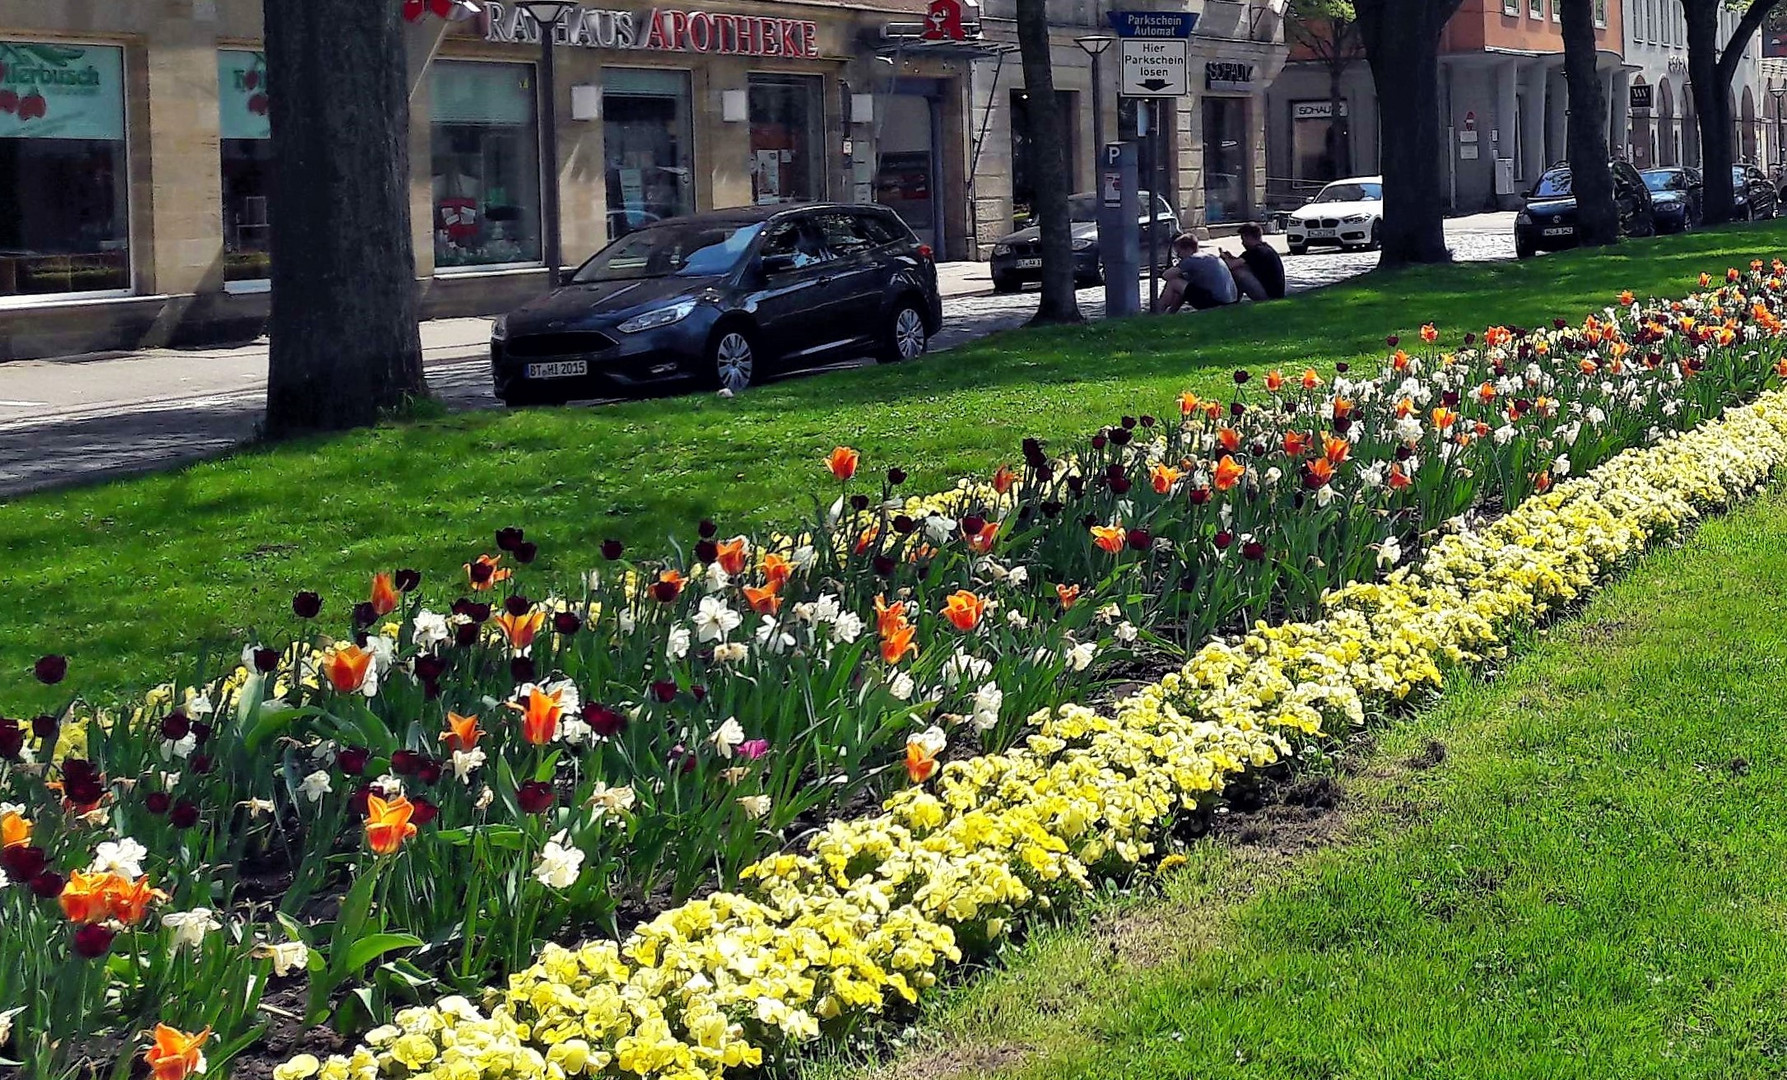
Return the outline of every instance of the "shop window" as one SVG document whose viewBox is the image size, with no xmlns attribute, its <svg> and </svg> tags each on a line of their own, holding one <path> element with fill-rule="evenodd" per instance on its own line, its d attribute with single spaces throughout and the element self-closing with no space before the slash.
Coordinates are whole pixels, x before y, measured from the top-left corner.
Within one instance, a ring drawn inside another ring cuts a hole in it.
<svg viewBox="0 0 1787 1080">
<path fill-rule="evenodd" d="M 128 177 L 125 134 L 122 49 L 111 47 L 0 41 L 0 253 L 0 298 L 128 290 L 131 284 L 128 243 Z"/>
<path fill-rule="evenodd" d="M 432 186 L 436 265 L 439 269 L 537 263 L 541 260 L 540 225 L 540 161 L 533 68 L 524 64 L 436 61 L 430 69 Z"/>
<path fill-rule="evenodd" d="M 1292 175 L 1294 179 L 1324 182 L 1341 178 L 1349 173 L 1350 153 L 1342 123 L 1333 118 L 1333 101 L 1292 101 Z M 1343 100 L 1340 104 L 1343 118 L 1348 104 Z"/>
<path fill-rule="evenodd" d="M 822 79 L 809 76 L 753 75 L 749 78 L 750 170 L 754 202 L 758 204 L 821 200 L 825 197 Z"/>
<path fill-rule="evenodd" d="M 609 68 L 604 71 L 603 104 L 608 236 L 611 241 L 655 221 L 690 214 L 694 208 L 689 74 L 678 71 Z"/>
<path fill-rule="evenodd" d="M 264 55 L 256 52 L 227 50 L 219 52 L 219 103 L 224 242 L 224 277 L 226 282 L 259 281 L 269 278 L 270 226 L 268 211 L 270 194 L 272 157 L 269 117 L 269 93 Z"/>
<path fill-rule="evenodd" d="M 1029 113 L 1030 92 L 1023 90 L 1012 90 L 1011 96 L 1012 183 L 1014 226 L 1020 228 L 1031 224 L 1035 197 L 1035 154 L 1030 136 Z M 1056 90 L 1062 159 L 1067 165 L 1071 177 L 1075 155 L 1074 129 L 1077 125 L 1073 92 Z"/>
<path fill-rule="evenodd" d="M 1247 220 L 1248 215 L 1248 137 L 1246 125 L 1246 99 L 1207 97 L 1203 101 L 1205 216 L 1209 225 Z"/>
</svg>

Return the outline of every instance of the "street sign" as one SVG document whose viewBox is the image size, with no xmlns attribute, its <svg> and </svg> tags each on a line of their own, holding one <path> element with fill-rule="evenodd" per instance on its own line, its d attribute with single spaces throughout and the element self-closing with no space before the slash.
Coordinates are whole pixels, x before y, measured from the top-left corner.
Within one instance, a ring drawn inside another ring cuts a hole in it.
<svg viewBox="0 0 1787 1080">
<path fill-rule="evenodd" d="M 1187 42 L 1183 39 L 1124 38 L 1121 43 L 1122 76 L 1120 94 L 1131 97 L 1180 97 L 1189 94 Z"/>
<path fill-rule="evenodd" d="M 1107 13 L 1110 24 L 1119 37 L 1128 38 L 1182 39 L 1190 37 L 1199 15 L 1193 12 L 1112 11 Z"/>
</svg>

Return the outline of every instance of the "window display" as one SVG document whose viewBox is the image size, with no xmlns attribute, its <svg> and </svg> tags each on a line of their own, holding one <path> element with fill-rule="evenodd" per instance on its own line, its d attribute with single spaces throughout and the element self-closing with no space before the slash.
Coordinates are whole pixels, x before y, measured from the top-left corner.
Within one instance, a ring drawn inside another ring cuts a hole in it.
<svg viewBox="0 0 1787 1080">
<path fill-rule="evenodd" d="M 534 75 L 532 65 L 437 60 L 428 72 L 432 117 L 431 143 L 433 175 L 435 253 L 437 269 L 537 263 L 542 259 L 540 224 L 541 183 Z"/>
<path fill-rule="evenodd" d="M 749 80 L 750 166 L 754 202 L 760 205 L 796 201 L 815 201 L 825 198 L 823 135 L 822 79 L 808 76 L 752 75 Z"/>
<path fill-rule="evenodd" d="M 689 76 L 686 72 L 611 68 L 604 70 L 603 105 L 608 238 L 612 241 L 654 221 L 690 214 L 694 207 Z"/>
<path fill-rule="evenodd" d="M 269 117 L 269 94 L 264 53 L 225 50 L 218 53 L 221 168 L 226 281 L 257 281 L 269 278 L 270 222 L 268 212 L 271 179 L 272 151 Z"/>
<path fill-rule="evenodd" d="M 1206 97 L 1203 102 L 1205 216 L 1209 225 L 1247 220 L 1249 212 L 1249 190 L 1248 149 L 1246 121 L 1247 100 L 1238 98 Z"/>
<path fill-rule="evenodd" d="M 0 41 L 0 297 L 127 290 L 131 287 L 122 50 L 114 47 Z"/>
</svg>

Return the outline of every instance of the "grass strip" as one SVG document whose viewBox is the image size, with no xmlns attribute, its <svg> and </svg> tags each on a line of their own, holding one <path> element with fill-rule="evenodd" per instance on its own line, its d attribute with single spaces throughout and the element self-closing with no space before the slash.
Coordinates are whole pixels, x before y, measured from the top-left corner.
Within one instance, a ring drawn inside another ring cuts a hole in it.
<svg viewBox="0 0 1787 1080">
<path fill-rule="evenodd" d="M 902 463 L 920 491 L 1013 459 L 1021 437 L 1076 438 L 1138 401 L 1164 401 L 1183 390 L 1214 393 L 1236 367 L 1296 369 L 1381 358 L 1384 328 L 1532 323 L 1607 305 L 1621 287 L 1646 295 L 1679 294 L 1708 266 L 1741 264 L 1778 246 L 1787 224 L 1768 224 L 1629 243 L 1609 252 L 1569 253 L 1521 263 L 1471 264 L 1369 276 L 1290 301 L 1170 320 L 1140 319 L 1002 335 L 914 365 L 860 369 L 777 383 L 728 402 L 702 395 L 597 408 L 466 414 L 263 448 L 176 472 L 18 500 L 0 508 L 0 549 L 9 561 L 9 635 L 0 644 L 0 670 L 23 672 L 43 653 L 71 654 L 91 690 L 128 690 L 282 619 L 292 592 L 402 564 L 442 572 L 459 567 L 467 540 L 516 524 L 547 541 L 548 571 L 567 578 L 596 563 L 597 547 L 608 536 L 654 551 L 707 515 L 728 528 L 789 524 L 805 509 L 812 463 L 843 441 L 875 460 Z M 49 710 L 64 703 L 21 678 L 9 694 L 9 710 Z"/>
</svg>

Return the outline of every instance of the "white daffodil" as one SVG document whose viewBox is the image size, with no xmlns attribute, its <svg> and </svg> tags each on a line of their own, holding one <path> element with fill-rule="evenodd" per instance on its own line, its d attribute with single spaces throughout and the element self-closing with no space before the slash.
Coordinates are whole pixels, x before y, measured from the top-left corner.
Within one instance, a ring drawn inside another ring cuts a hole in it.
<svg viewBox="0 0 1787 1080">
<path fill-rule="evenodd" d="M 463 784 L 469 785 L 471 773 L 486 763 L 486 752 L 479 747 L 468 750 L 454 750 L 451 756 L 451 765 L 455 778 Z"/>
<path fill-rule="evenodd" d="M 747 735 L 735 717 L 729 717 L 709 738 L 716 751 L 724 758 L 730 759 L 738 745 L 745 741 Z"/>
<path fill-rule="evenodd" d="M 580 875 L 585 856 L 583 851 L 567 845 L 568 837 L 566 831 L 561 831 L 547 841 L 540 853 L 532 876 L 549 888 L 562 890 L 572 887 Z"/>
<path fill-rule="evenodd" d="M 382 796 L 388 799 L 404 796 L 404 785 L 401 778 L 393 774 L 384 774 L 372 782 L 372 787 L 380 792 Z"/>
<path fill-rule="evenodd" d="M 327 771 L 317 770 L 304 778 L 299 785 L 300 792 L 310 803 L 315 804 L 321 801 L 323 796 L 333 791 L 331 777 Z"/>
<path fill-rule="evenodd" d="M 1403 554 L 1400 544 L 1394 536 L 1386 538 L 1378 547 L 1377 562 L 1380 568 L 1387 569 L 1393 568 L 1400 560 Z"/>
<path fill-rule="evenodd" d="M 865 627 L 864 621 L 857 613 L 845 611 L 839 613 L 832 623 L 832 632 L 835 639 L 842 643 L 849 644 L 858 639 Z"/>
<path fill-rule="evenodd" d="M 948 745 L 947 735 L 940 726 L 932 725 L 922 732 L 909 736 L 907 743 L 909 747 L 916 746 L 933 758 L 942 752 Z"/>
<path fill-rule="evenodd" d="M 707 596 L 702 598 L 693 622 L 700 641 L 705 642 L 724 641 L 742 622 L 742 617 L 717 596 Z"/>
<path fill-rule="evenodd" d="M 772 799 L 768 795 L 743 796 L 737 800 L 739 804 L 744 810 L 747 816 L 753 820 L 760 820 L 769 814 L 772 804 Z"/>
<path fill-rule="evenodd" d="M 144 875 L 141 862 L 148 854 L 146 847 L 128 836 L 115 841 L 103 841 L 96 846 L 94 861 L 87 872 L 95 874 L 113 873 L 134 881 Z"/>
<path fill-rule="evenodd" d="M 207 934 L 221 929 L 222 925 L 209 908 L 196 908 L 186 912 L 170 912 L 162 916 L 162 925 L 174 932 L 169 949 L 176 951 L 183 947 L 200 948 Z"/>
<path fill-rule="evenodd" d="M 889 693 L 895 698 L 902 701 L 909 701 L 912 697 L 916 687 L 915 681 L 912 676 L 904 671 L 899 671 L 887 685 Z"/>
<path fill-rule="evenodd" d="M 598 810 L 596 816 L 598 820 L 609 812 L 622 813 L 629 811 L 636 803 L 636 794 L 631 786 L 610 787 L 598 780 L 585 804 Z"/>
<path fill-rule="evenodd" d="M 715 662 L 725 664 L 742 662 L 749 656 L 749 647 L 741 642 L 721 642 L 714 647 L 713 654 Z"/>
<path fill-rule="evenodd" d="M 272 961 L 275 976 L 283 978 L 308 966 L 310 952 L 308 948 L 303 942 L 288 941 L 277 943 L 263 944 L 255 949 L 255 955 Z"/>
<path fill-rule="evenodd" d="M 449 640 L 451 633 L 447 620 L 444 616 L 423 608 L 416 613 L 413 620 L 412 640 L 415 645 L 424 650 L 428 650 Z"/>
<path fill-rule="evenodd" d="M 1076 672 L 1084 671 L 1092 662 L 1098 651 L 1098 645 L 1089 642 L 1074 646 L 1066 655 L 1069 667 Z"/>
<path fill-rule="evenodd" d="M 1132 644 L 1139 638 L 1139 629 L 1128 620 L 1124 620 L 1115 627 L 1114 634 L 1117 640 L 1124 644 Z"/>
<path fill-rule="evenodd" d="M 691 642 L 691 633 L 686 627 L 676 626 L 670 629 L 665 648 L 666 659 L 672 662 L 682 660 L 687 656 Z"/>
<path fill-rule="evenodd" d="M 995 683 L 988 682 L 975 692 L 971 721 L 974 727 L 981 732 L 989 731 L 998 724 L 1003 700 L 1003 693 Z"/>
</svg>

